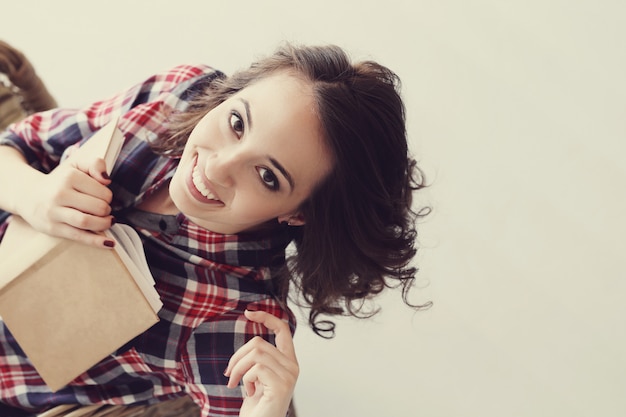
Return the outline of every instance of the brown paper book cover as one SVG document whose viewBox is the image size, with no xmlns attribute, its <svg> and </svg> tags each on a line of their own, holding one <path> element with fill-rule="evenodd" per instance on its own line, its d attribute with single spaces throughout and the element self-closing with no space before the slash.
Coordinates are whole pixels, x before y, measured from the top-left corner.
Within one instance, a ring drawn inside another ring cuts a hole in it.
<svg viewBox="0 0 626 417">
<path fill-rule="evenodd" d="M 116 225 L 105 233 L 117 241 L 115 250 L 97 248 L 37 232 L 18 216 L 13 216 L 0 246 L 0 315 L 31 362 L 53 392 L 61 388 L 136 336 L 142 333 L 158 321 L 157 313 L 161 304 L 146 262 L 141 242 L 133 229 L 123 225 Z M 103 156 L 110 171 L 124 139 L 115 121 L 100 130 L 69 158 L 79 158 L 89 155 Z"/>
</svg>

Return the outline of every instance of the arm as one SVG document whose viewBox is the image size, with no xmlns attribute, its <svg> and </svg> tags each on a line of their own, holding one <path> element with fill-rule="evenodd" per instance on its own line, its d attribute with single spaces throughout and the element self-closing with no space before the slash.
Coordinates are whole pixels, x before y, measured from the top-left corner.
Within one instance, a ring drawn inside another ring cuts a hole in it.
<svg viewBox="0 0 626 417">
<path fill-rule="evenodd" d="M 21 216 L 34 228 L 45 233 L 75 240 L 88 244 L 105 247 L 111 245 L 105 237 L 94 233 L 108 229 L 112 222 L 110 203 L 112 195 L 107 186 L 110 182 L 105 173 L 106 168 L 103 160 L 82 161 L 71 164 L 62 164 L 51 172 L 46 174 L 30 166 L 21 152 L 10 146 L 0 146 L 0 208 Z"/>
<path fill-rule="evenodd" d="M 181 66 L 154 76 L 122 93 L 81 110 L 59 109 L 35 114 L 16 124 L 0 134 L 0 145 L 0 209 L 20 215 L 37 230 L 50 234 L 101 246 L 107 242 L 104 237 L 93 233 L 107 229 L 113 220 L 110 214 L 111 192 L 106 188 L 110 182 L 104 173 L 105 167 L 101 160 L 82 161 L 69 165 L 59 163 L 70 150 L 110 121 L 112 114 L 122 113 L 128 137 L 133 135 L 132 127 L 151 123 L 161 127 L 163 120 L 151 120 L 156 110 L 162 109 L 162 116 L 173 109 L 169 106 L 169 102 L 180 103 L 180 99 L 169 94 L 175 89 L 185 90 L 194 78 L 213 71 L 208 67 Z"/>
</svg>

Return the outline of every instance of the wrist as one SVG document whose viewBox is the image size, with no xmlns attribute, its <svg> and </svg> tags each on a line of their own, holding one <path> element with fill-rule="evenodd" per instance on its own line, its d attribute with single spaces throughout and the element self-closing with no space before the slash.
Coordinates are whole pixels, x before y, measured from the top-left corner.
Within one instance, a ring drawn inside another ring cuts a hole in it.
<svg viewBox="0 0 626 417">
<path fill-rule="evenodd" d="M 28 164 L 25 158 L 19 151 L 12 147 L 8 146 L 0 146 L 0 209 L 16 214 L 22 214 L 22 210 L 27 208 L 35 187 L 43 179 L 45 174 L 35 169 Z"/>
</svg>

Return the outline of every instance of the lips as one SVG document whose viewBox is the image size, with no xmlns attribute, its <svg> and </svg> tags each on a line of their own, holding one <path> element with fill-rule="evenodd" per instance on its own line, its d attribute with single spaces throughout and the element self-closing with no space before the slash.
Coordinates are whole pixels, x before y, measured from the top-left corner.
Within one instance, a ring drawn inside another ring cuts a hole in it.
<svg viewBox="0 0 626 417">
<path fill-rule="evenodd" d="M 197 156 L 196 156 L 190 176 L 187 179 L 187 185 L 191 194 L 195 199 L 204 204 L 217 204 L 222 205 L 224 204 L 215 194 L 211 189 L 208 180 L 203 175 L 201 170 L 197 164 Z"/>
</svg>

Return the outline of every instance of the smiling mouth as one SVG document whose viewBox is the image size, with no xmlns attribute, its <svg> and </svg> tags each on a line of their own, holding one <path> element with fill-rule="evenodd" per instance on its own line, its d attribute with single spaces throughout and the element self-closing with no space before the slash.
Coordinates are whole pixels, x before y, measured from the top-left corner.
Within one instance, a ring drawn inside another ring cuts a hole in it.
<svg viewBox="0 0 626 417">
<path fill-rule="evenodd" d="M 205 198 L 209 200 L 212 200 L 216 202 L 221 202 L 209 189 L 202 180 L 202 175 L 197 165 L 193 167 L 192 176 L 192 182 L 197 191 Z"/>
</svg>

